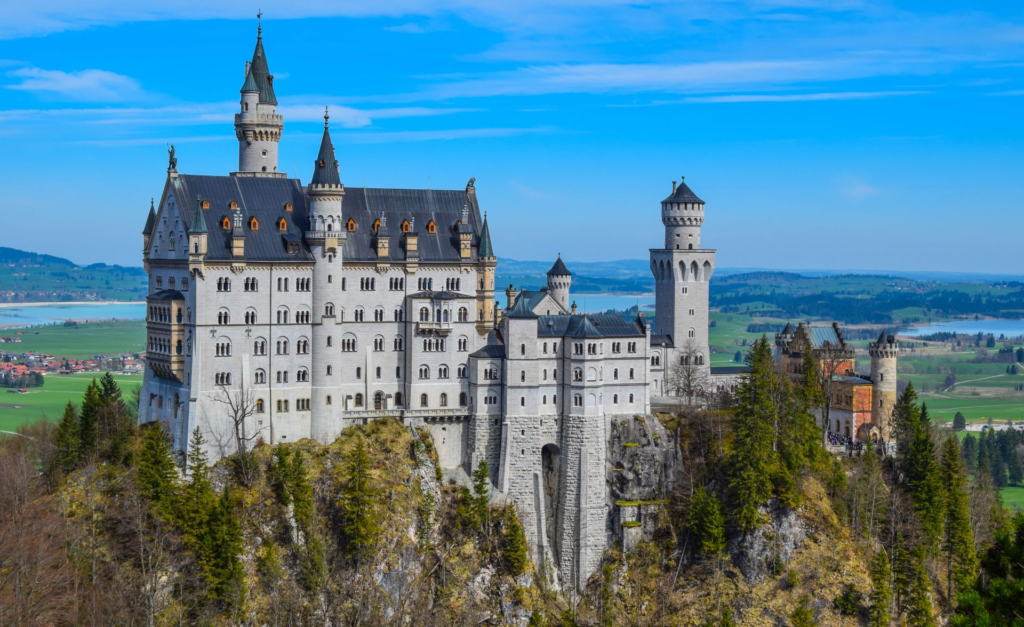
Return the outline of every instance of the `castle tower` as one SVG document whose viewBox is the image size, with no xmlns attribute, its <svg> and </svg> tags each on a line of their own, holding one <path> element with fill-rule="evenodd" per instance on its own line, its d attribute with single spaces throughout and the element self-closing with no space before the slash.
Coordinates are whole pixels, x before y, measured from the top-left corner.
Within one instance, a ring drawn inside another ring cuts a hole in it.
<svg viewBox="0 0 1024 627">
<path fill-rule="evenodd" d="M 897 400 L 897 363 L 899 344 L 894 335 L 887 334 L 884 329 L 875 343 L 869 344 L 868 349 L 871 360 L 872 400 L 872 424 L 879 429 L 881 437 L 885 440 L 889 439 L 892 426 L 891 422 L 892 412 Z"/>
<path fill-rule="evenodd" d="M 485 212 L 478 247 L 478 256 L 480 269 L 478 273 L 480 284 L 477 291 L 478 307 L 477 329 L 482 333 L 495 325 L 495 273 L 497 262 L 491 241 L 486 213 Z"/>
<path fill-rule="evenodd" d="M 569 296 L 571 284 L 571 273 L 567 268 L 562 260 L 559 253 L 558 258 L 551 268 L 547 273 L 547 284 L 548 290 L 553 299 L 557 301 L 567 312 L 569 309 Z"/>
<path fill-rule="evenodd" d="M 339 169 L 329 131 L 329 115 L 325 108 L 325 126 L 311 181 L 307 188 L 309 200 L 310 224 L 305 236 L 315 260 L 312 280 L 313 344 L 321 350 L 313 351 L 311 376 L 312 409 L 311 438 L 325 444 L 332 442 L 340 433 L 342 399 L 339 391 L 341 367 L 337 350 L 325 349 L 332 334 L 336 335 L 337 313 L 340 309 L 341 290 L 342 256 L 346 234 L 342 226 L 342 208 L 344 188 L 340 180 Z"/>
<path fill-rule="evenodd" d="M 273 75 L 270 74 L 262 42 L 260 25 L 257 41 L 252 60 L 246 67 L 245 80 L 241 89 L 240 112 L 235 115 L 236 136 L 239 142 L 239 167 L 233 176 L 262 176 L 286 178 L 286 174 L 278 171 L 278 145 L 283 129 L 283 116 L 276 114 L 277 102 L 273 87 Z"/>
<path fill-rule="evenodd" d="M 705 203 L 682 181 L 672 183 L 672 194 L 661 202 L 662 221 L 665 227 L 665 246 L 661 249 L 651 249 L 651 265 L 656 283 L 656 306 L 655 325 L 657 334 L 670 336 L 674 348 L 670 352 L 675 364 L 687 359 L 693 363 L 710 368 L 710 352 L 708 336 L 709 284 L 715 265 L 715 250 L 700 248 L 700 229 L 703 222 Z"/>
</svg>

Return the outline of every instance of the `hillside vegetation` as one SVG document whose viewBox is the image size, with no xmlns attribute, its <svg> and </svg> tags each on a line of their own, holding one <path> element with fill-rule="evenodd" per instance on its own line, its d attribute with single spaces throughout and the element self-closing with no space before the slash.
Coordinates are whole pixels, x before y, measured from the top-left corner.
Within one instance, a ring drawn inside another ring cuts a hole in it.
<svg viewBox="0 0 1024 627">
<path fill-rule="evenodd" d="M 143 299 L 146 293 L 147 277 L 142 267 L 127 267 L 96 264 L 81 267 L 64 258 L 0 247 L 0 263 L 6 270 L 0 274 L 0 302 L 16 303 L 29 302 L 125 301 L 135 301 Z"/>
<path fill-rule="evenodd" d="M 615 544 L 583 591 L 560 590 L 550 564 L 531 565 L 529 547 L 513 506 L 491 496 L 486 466 L 475 470 L 471 487 L 443 484 L 430 438 L 388 418 L 348 429 L 330 446 L 307 441 L 271 447 L 265 444 L 211 465 L 195 432 L 187 460 L 175 460 L 161 426 L 135 427 L 131 405 L 109 377 L 89 387 L 79 407 L 69 404 L 57 426 L 40 422 L 0 441 L 0 605 L 9 624 L 282 625 L 873 625 L 1021 625 L 1024 590 L 1024 514 L 1009 522 L 981 453 L 970 485 L 957 440 L 934 428 L 909 386 L 893 417 L 899 455 L 827 456 L 809 410 L 819 402 L 814 384 L 794 385 L 777 376 L 767 342 L 759 341 L 749 355 L 752 371 L 733 401 L 717 408 L 660 416 L 665 433 L 674 434 L 673 490 L 640 506 L 653 508 L 642 539 L 628 553 Z M 621 472 L 637 473 L 660 458 L 638 455 Z"/>
</svg>

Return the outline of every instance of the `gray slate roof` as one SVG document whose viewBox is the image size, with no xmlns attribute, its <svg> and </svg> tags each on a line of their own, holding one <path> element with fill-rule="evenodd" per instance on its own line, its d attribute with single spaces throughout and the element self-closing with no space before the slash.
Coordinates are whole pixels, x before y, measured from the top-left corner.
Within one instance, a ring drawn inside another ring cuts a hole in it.
<svg viewBox="0 0 1024 627">
<path fill-rule="evenodd" d="M 870 385 L 871 381 L 862 377 L 849 375 L 833 375 L 832 380 L 834 381 L 859 385 Z"/>
<path fill-rule="evenodd" d="M 313 259 L 306 246 L 300 246 L 300 255 L 287 254 L 286 239 L 298 238 L 299 242 L 308 227 L 308 213 L 306 196 L 299 181 L 295 179 L 251 177 L 209 176 L 181 174 L 170 180 L 179 204 L 186 206 L 198 198 L 210 201 L 210 208 L 201 211 L 207 225 L 212 227 L 209 232 L 207 261 L 231 261 L 231 231 L 222 229 L 220 225 L 224 217 L 233 218 L 229 203 L 235 201 L 242 213 L 245 242 L 245 259 L 249 261 L 271 261 L 286 262 L 309 261 Z M 283 216 L 287 226 L 285 231 L 278 231 L 277 223 Z M 250 229 L 251 217 L 257 218 L 259 228 L 255 232 Z M 184 211 L 181 215 L 189 217 L 188 228 L 192 227 L 194 215 Z M 285 212 L 285 203 L 293 203 L 292 212 Z"/>
<path fill-rule="evenodd" d="M 546 290 L 524 290 L 517 295 L 516 303 L 520 300 L 525 300 L 529 309 L 533 310 L 548 293 Z"/>
<path fill-rule="evenodd" d="M 809 328 L 809 335 L 813 349 L 823 348 L 827 344 L 835 348 L 841 347 L 841 342 L 833 327 L 813 326 Z"/>
<path fill-rule="evenodd" d="M 673 347 L 674 345 L 671 334 L 652 334 L 651 338 L 651 342 L 652 346 Z"/>
<path fill-rule="evenodd" d="M 151 200 L 151 206 L 150 206 L 147 218 L 142 234 L 147 235 L 152 234 L 153 229 L 155 225 L 156 217 L 155 211 L 152 198 Z"/>
<path fill-rule="evenodd" d="M 184 300 L 184 296 L 180 291 L 171 289 L 166 289 L 147 296 L 147 300 Z"/>
<path fill-rule="evenodd" d="M 547 273 L 548 276 L 571 276 L 571 273 L 566 266 L 559 255 L 556 261 L 551 268 Z"/>
<path fill-rule="evenodd" d="M 486 345 L 480 349 L 471 354 L 470 357 L 501 358 L 505 356 L 505 346 L 497 330 L 492 329 L 488 334 Z"/>
<path fill-rule="evenodd" d="M 491 241 L 487 220 L 485 214 L 480 238 L 479 249 L 479 257 L 495 257 Z"/>
<path fill-rule="evenodd" d="M 253 82 L 260 93 L 259 102 L 274 105 L 278 104 L 273 88 L 273 78 L 270 73 L 262 43 L 262 37 L 258 36 L 251 63 L 245 81 L 240 91 L 253 91 Z"/>
<path fill-rule="evenodd" d="M 683 176 L 674 193 L 661 202 L 691 203 L 704 203 L 686 184 Z"/>
<path fill-rule="evenodd" d="M 323 135 L 318 155 L 314 166 L 314 170 L 311 181 L 311 185 L 328 185 L 341 186 L 338 161 L 336 160 L 335 151 L 331 139 L 327 122 L 328 117 L 325 112 L 325 122 Z"/>
<path fill-rule="evenodd" d="M 561 314 L 538 316 L 538 336 L 545 337 L 556 337 L 575 336 L 576 332 L 590 333 L 590 327 L 602 337 L 642 337 L 646 335 L 646 331 L 637 322 L 625 320 L 619 316 L 610 314 Z M 581 326 L 587 330 L 581 331 Z"/>
<path fill-rule="evenodd" d="M 719 375 L 733 375 L 746 373 L 750 371 L 750 367 L 747 365 L 739 365 L 735 366 L 712 366 L 710 369 L 712 376 Z"/>
<path fill-rule="evenodd" d="M 389 223 L 396 227 L 407 220 L 412 221 L 418 234 L 419 262 L 461 262 L 460 247 L 456 225 L 461 220 L 463 207 L 469 203 L 469 221 L 475 233 L 480 233 L 480 212 L 475 200 L 461 190 L 384 189 L 374 188 L 346 188 L 343 204 L 343 215 L 346 222 L 350 217 L 356 221 L 356 231 L 347 234 L 344 257 L 346 261 L 377 261 L 376 243 L 372 225 L 384 212 Z M 405 261 L 405 246 L 403 238 L 392 238 L 389 248 L 389 260 L 394 261 Z M 428 233 L 427 226 L 433 220 L 436 226 L 436 234 Z M 479 246 L 481 237 L 477 236 L 472 244 Z M 476 262 L 475 256 L 469 260 Z"/>
<path fill-rule="evenodd" d="M 508 318 L 538 318 L 528 303 L 528 299 L 524 298 L 517 298 L 511 307 L 505 310 L 504 316 Z"/>
<path fill-rule="evenodd" d="M 200 202 L 197 201 L 195 210 L 191 219 L 188 231 L 189 234 L 197 234 L 208 233 L 208 229 Z"/>
</svg>

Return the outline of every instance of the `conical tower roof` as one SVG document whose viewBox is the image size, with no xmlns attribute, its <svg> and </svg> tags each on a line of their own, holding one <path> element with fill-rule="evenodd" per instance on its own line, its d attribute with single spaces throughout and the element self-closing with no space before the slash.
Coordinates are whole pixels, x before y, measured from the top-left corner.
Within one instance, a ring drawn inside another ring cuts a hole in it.
<svg viewBox="0 0 1024 627">
<path fill-rule="evenodd" d="M 151 206 L 150 206 L 146 222 L 142 233 L 145 235 L 151 235 L 155 224 L 155 218 L 156 218 L 154 206 L 152 197 L 151 199 Z"/>
<path fill-rule="evenodd" d="M 877 345 L 886 344 L 888 341 L 888 335 L 885 329 L 883 328 L 879 337 L 876 342 Z"/>
<path fill-rule="evenodd" d="M 696 196 L 696 194 L 689 188 L 685 182 L 685 177 L 681 177 L 679 184 L 675 188 L 674 192 L 662 202 L 685 203 L 695 203 L 704 204 L 703 200 Z"/>
<path fill-rule="evenodd" d="M 495 257 L 493 250 L 490 237 L 486 213 L 485 212 L 480 238 L 480 242 L 478 250 L 478 255 L 481 257 Z"/>
<path fill-rule="evenodd" d="M 208 233 L 208 229 L 205 220 L 202 209 L 202 203 L 198 198 L 197 200 L 196 209 L 192 219 L 188 233 L 191 234 L 195 234 Z"/>
<path fill-rule="evenodd" d="M 567 268 L 561 258 L 559 254 L 557 259 L 550 270 L 547 273 L 548 276 L 571 276 L 571 272 Z"/>
<path fill-rule="evenodd" d="M 277 105 L 277 100 L 273 88 L 273 78 L 269 70 L 265 52 L 263 47 L 260 27 L 258 31 L 258 36 L 252 60 L 241 91 L 259 91 L 260 95 L 259 102 L 267 104 Z"/>
<path fill-rule="evenodd" d="M 310 185 L 319 186 L 341 186 L 338 164 L 329 131 L 329 115 L 325 107 L 324 121 L 325 121 L 323 134 Z"/>
</svg>

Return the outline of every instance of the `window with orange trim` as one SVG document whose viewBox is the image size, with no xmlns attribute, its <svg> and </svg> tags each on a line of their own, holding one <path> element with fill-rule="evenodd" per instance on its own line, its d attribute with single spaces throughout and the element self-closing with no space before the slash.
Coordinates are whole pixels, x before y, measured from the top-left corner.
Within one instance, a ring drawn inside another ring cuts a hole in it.
<svg viewBox="0 0 1024 627">
<path fill-rule="evenodd" d="M 407 220 L 402 223 L 401 227 L 401 231 L 404 233 L 408 233 L 410 230 L 410 224 L 408 220 Z"/>
<path fill-rule="evenodd" d="M 436 233 L 436 226 L 434 221 L 430 221 L 427 226 L 427 229 L 428 233 L 432 234 Z"/>
<path fill-rule="evenodd" d="M 291 212 L 293 209 L 293 204 L 289 202 L 284 204 L 284 210 L 287 212 Z"/>
<path fill-rule="evenodd" d="M 203 209 L 209 209 L 210 207 L 210 203 L 208 200 L 204 200 L 201 205 Z"/>
<path fill-rule="evenodd" d="M 278 223 L 278 228 L 281 232 L 287 230 L 287 224 L 284 218 L 281 218 Z"/>
<path fill-rule="evenodd" d="M 258 224 L 258 220 L 254 217 L 250 219 L 250 230 L 255 231 L 257 231 L 259 226 Z"/>
<path fill-rule="evenodd" d="M 379 229 L 381 223 L 380 219 L 378 219 L 374 222 L 373 227 L 374 234 L 375 233 L 377 233 Z"/>
<path fill-rule="evenodd" d="M 229 208 L 233 211 L 237 209 L 237 202 L 233 201 L 232 200 L 229 204 Z"/>
<path fill-rule="evenodd" d="M 230 230 L 231 228 L 231 221 L 226 217 L 225 216 L 222 220 L 221 225 L 223 230 Z"/>
<path fill-rule="evenodd" d="M 350 232 L 354 232 L 356 229 L 356 224 L 354 220 L 355 219 L 350 219 L 347 224 L 347 230 Z"/>
</svg>

